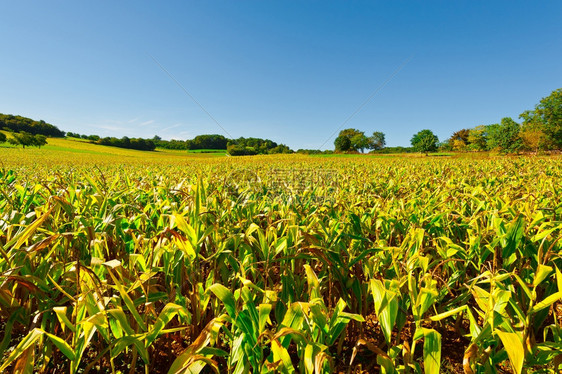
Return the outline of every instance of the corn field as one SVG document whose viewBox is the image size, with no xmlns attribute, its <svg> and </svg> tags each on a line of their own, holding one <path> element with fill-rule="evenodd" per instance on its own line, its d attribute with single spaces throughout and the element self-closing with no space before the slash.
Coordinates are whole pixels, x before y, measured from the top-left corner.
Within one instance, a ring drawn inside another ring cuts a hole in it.
<svg viewBox="0 0 562 374">
<path fill-rule="evenodd" d="M 29 373 L 137 373 L 440 373 L 556 372 L 562 368 L 562 158 L 330 158 L 295 156 L 266 156 L 165 162 L 155 161 L 99 160 L 97 167 L 79 160 L 14 160 L 0 167 L 0 372 Z"/>
</svg>

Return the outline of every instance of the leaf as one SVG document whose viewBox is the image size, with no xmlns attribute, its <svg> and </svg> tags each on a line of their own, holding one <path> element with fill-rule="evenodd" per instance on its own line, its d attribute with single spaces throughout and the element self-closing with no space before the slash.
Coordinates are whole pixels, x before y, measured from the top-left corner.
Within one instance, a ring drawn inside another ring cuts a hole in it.
<svg viewBox="0 0 562 374">
<path fill-rule="evenodd" d="M 35 327 L 29 334 L 25 336 L 22 340 L 11 353 L 8 357 L 0 367 L 0 371 L 4 371 L 12 362 L 22 355 L 29 355 L 31 352 L 25 352 L 29 349 L 33 350 L 38 340 L 43 335 L 43 331 Z"/>
<path fill-rule="evenodd" d="M 113 274 L 112 271 L 108 271 L 115 284 L 114 287 L 119 291 L 121 298 L 141 329 L 144 331 L 146 331 L 145 321 L 142 318 L 136 308 L 133 301 L 129 296 L 125 289 L 118 280 Z"/>
<path fill-rule="evenodd" d="M 103 263 L 102 265 L 108 266 L 108 267 L 113 269 L 114 268 L 121 266 L 121 261 L 117 260 L 118 259 L 114 259 Z"/>
<path fill-rule="evenodd" d="M 31 237 L 38 227 L 42 225 L 45 220 L 49 217 L 53 210 L 53 206 L 50 209 L 37 219 L 22 232 L 18 237 L 17 241 L 13 247 L 13 249 L 18 249 Z M 12 241 L 6 244 L 6 247 L 9 247 Z"/>
<path fill-rule="evenodd" d="M 440 370 L 441 356 L 441 335 L 436 331 L 432 329 L 424 329 L 424 345 L 423 349 L 424 365 L 424 372 L 427 374 L 439 374 Z"/>
<path fill-rule="evenodd" d="M 75 358 L 75 353 L 73 349 L 71 348 L 69 344 L 59 337 L 49 333 L 45 332 L 44 332 L 63 354 L 70 360 L 74 360 Z"/>
<path fill-rule="evenodd" d="M 537 287 L 542 281 L 548 277 L 553 270 L 553 268 L 552 267 L 539 264 L 537 268 L 535 273 L 535 277 L 533 283 L 533 287 Z"/>
<path fill-rule="evenodd" d="M 53 307 L 53 311 L 55 312 L 58 319 L 61 324 L 63 331 L 65 326 L 69 328 L 73 333 L 76 333 L 76 328 L 68 318 L 66 314 L 67 310 L 67 307 Z"/>
<path fill-rule="evenodd" d="M 151 345 L 154 340 L 159 336 L 161 332 L 168 323 L 180 312 L 188 313 L 183 307 L 176 304 L 167 303 L 160 313 L 157 319 L 152 326 L 151 330 L 147 336 L 146 345 L 147 347 Z"/>
<path fill-rule="evenodd" d="M 383 285 L 381 281 L 377 279 L 371 279 L 371 290 L 373 295 L 377 316 L 387 343 L 390 344 L 392 333 L 397 317 L 399 305 L 395 292 L 387 290 Z"/>
<path fill-rule="evenodd" d="M 265 325 L 269 318 L 269 315 L 272 309 L 272 305 L 270 304 L 260 304 L 258 307 L 259 316 L 258 331 L 259 335 L 260 334 L 264 331 Z"/>
<path fill-rule="evenodd" d="M 226 309 L 226 310 L 230 317 L 235 318 L 237 316 L 236 312 L 235 301 L 233 293 L 223 285 L 216 283 L 209 287 L 209 290 L 218 298 L 222 301 Z"/>
<path fill-rule="evenodd" d="M 434 316 L 430 316 L 429 318 L 433 321 L 439 321 L 441 320 L 457 314 L 467 309 L 467 308 L 466 304 L 462 306 L 458 307 Z"/>
<path fill-rule="evenodd" d="M 535 313 L 547 307 L 549 307 L 554 303 L 559 300 L 562 299 L 562 292 L 559 291 L 547 297 L 543 300 L 535 305 L 531 310 L 531 313 Z"/>
<path fill-rule="evenodd" d="M 283 373 L 292 373 L 295 371 L 291 361 L 291 359 L 286 349 L 282 346 L 278 340 L 273 340 L 271 346 L 271 350 L 273 354 L 273 360 L 276 361 L 281 360 L 282 366 L 278 370 Z"/>
<path fill-rule="evenodd" d="M 523 345 L 519 337 L 516 333 L 510 333 L 496 330 L 496 332 L 500 338 L 507 353 L 511 363 L 514 370 L 517 374 L 521 374 L 522 371 L 525 353 Z"/>
</svg>

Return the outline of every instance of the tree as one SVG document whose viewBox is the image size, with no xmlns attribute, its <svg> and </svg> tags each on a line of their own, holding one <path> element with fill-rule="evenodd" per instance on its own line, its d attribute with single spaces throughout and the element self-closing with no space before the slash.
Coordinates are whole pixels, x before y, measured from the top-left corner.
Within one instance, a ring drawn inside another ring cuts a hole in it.
<svg viewBox="0 0 562 374">
<path fill-rule="evenodd" d="M 544 138 L 539 140 L 539 147 L 542 140 L 542 147 L 549 149 L 562 149 L 562 87 L 552 92 L 548 97 L 541 99 L 540 103 L 536 105 L 534 111 L 526 111 L 519 116 L 523 119 L 523 130 L 530 125 L 536 135 L 540 132 L 544 133 Z"/>
<path fill-rule="evenodd" d="M 25 149 L 26 146 L 30 146 L 34 145 L 35 140 L 33 135 L 29 133 L 25 132 L 21 132 L 19 133 L 15 133 L 12 135 L 13 137 L 9 139 L 9 143 L 10 143 L 16 146 L 20 145 Z"/>
<path fill-rule="evenodd" d="M 494 124 L 487 127 L 487 138 L 488 150 L 496 149 L 504 153 L 514 153 L 519 151 L 523 144 L 522 140 L 519 134 L 520 132 L 520 125 L 511 118 L 509 116 L 502 119 L 500 124 Z"/>
<path fill-rule="evenodd" d="M 427 155 L 429 151 L 430 152 L 437 150 L 437 145 L 439 141 L 437 136 L 430 130 L 426 129 L 420 131 L 413 136 L 411 140 L 411 145 L 417 152 L 421 152 Z"/>
<path fill-rule="evenodd" d="M 470 150 L 479 151 L 483 151 L 487 149 L 487 137 L 488 129 L 485 125 L 481 125 L 469 130 L 468 137 L 467 136 L 468 147 Z"/>
<path fill-rule="evenodd" d="M 7 137 L 6 136 L 4 133 L 0 132 L 0 143 L 6 142 Z"/>
<path fill-rule="evenodd" d="M 373 132 L 372 136 L 368 138 L 369 144 L 368 143 L 368 148 L 374 150 L 379 150 L 385 147 L 386 143 L 385 138 L 385 134 L 381 132 L 377 131 Z"/>
<path fill-rule="evenodd" d="M 462 129 L 457 131 L 452 134 L 448 141 L 451 146 L 452 149 L 458 151 L 464 151 L 470 143 L 469 140 L 469 134 L 470 130 L 468 129 Z"/>
<path fill-rule="evenodd" d="M 346 152 L 350 150 L 351 148 L 351 142 L 350 138 L 344 135 L 340 135 L 335 139 L 334 143 L 336 152 Z"/>
<path fill-rule="evenodd" d="M 365 136 L 364 132 L 356 129 L 349 128 L 340 131 L 338 138 L 334 142 L 335 147 L 337 152 L 358 151 L 363 152 L 366 148 L 370 148 L 371 139 Z M 349 141 L 349 148 L 347 145 L 347 141 L 343 140 L 343 138 L 347 138 Z"/>
<path fill-rule="evenodd" d="M 46 136 L 39 134 L 35 134 L 37 135 L 33 136 L 32 144 L 30 145 L 37 146 L 39 149 L 42 146 L 47 144 Z"/>
<path fill-rule="evenodd" d="M 355 135 L 350 139 L 351 141 L 351 146 L 354 150 L 359 151 L 363 153 L 365 148 L 368 148 L 369 144 L 369 139 L 365 136 L 363 132 L 360 133 Z"/>
<path fill-rule="evenodd" d="M 527 149 L 538 153 L 540 149 L 541 150 L 548 148 L 548 140 L 543 128 L 542 124 L 534 121 L 530 121 L 526 123 L 523 123 L 520 132 L 520 136 L 523 143 L 523 147 Z"/>
</svg>

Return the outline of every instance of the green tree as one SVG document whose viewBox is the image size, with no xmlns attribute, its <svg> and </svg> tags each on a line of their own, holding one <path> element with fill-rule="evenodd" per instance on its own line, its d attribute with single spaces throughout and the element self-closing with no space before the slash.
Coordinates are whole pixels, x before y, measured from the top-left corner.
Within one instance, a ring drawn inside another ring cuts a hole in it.
<svg viewBox="0 0 562 374">
<path fill-rule="evenodd" d="M 39 134 L 35 134 L 37 135 L 33 136 L 32 144 L 30 145 L 36 146 L 39 148 L 42 146 L 47 144 L 47 140 L 46 136 Z"/>
<path fill-rule="evenodd" d="M 351 142 L 350 138 L 344 135 L 340 135 L 335 139 L 334 143 L 336 152 L 346 152 L 350 150 L 351 148 Z"/>
<path fill-rule="evenodd" d="M 34 145 L 35 140 L 33 135 L 29 133 L 25 132 L 22 132 L 18 133 L 13 133 L 11 138 L 7 141 L 12 144 L 16 146 L 17 146 L 21 145 L 25 150 L 25 147 Z"/>
<path fill-rule="evenodd" d="M 490 150 L 496 149 L 504 153 L 515 153 L 519 151 L 523 144 L 520 134 L 520 125 L 511 118 L 509 116 L 502 119 L 500 124 L 494 124 L 487 127 L 487 145 Z"/>
<path fill-rule="evenodd" d="M 437 150 L 437 145 L 439 141 L 437 136 L 430 130 L 426 129 L 420 131 L 413 136 L 411 140 L 411 144 L 415 151 L 423 153 L 428 154 L 428 152 L 432 152 Z"/>
<path fill-rule="evenodd" d="M 543 98 L 535 107 L 535 111 L 526 111 L 519 116 L 523 119 L 523 130 L 525 131 L 528 126 L 532 127 L 534 132 L 543 132 L 546 136 L 542 139 L 542 147 L 550 149 L 562 149 L 562 87 L 551 93 L 548 97 Z"/>
<path fill-rule="evenodd" d="M 385 138 L 385 134 L 382 132 L 377 131 L 373 132 L 372 136 L 368 138 L 369 143 L 368 144 L 368 148 L 374 150 L 379 150 L 384 148 L 386 144 Z"/>
<path fill-rule="evenodd" d="M 363 152 L 364 149 L 368 147 L 369 143 L 369 139 L 365 136 L 364 132 L 357 130 L 358 129 L 348 128 L 340 131 L 339 135 L 334 142 L 336 147 L 336 151 L 342 152 L 351 151 L 359 151 Z M 350 144 L 348 149 L 346 146 L 348 141 L 338 140 L 338 138 L 347 137 Z M 343 146 L 343 148 L 339 147 L 336 144 L 337 141 L 340 146 Z"/>
<path fill-rule="evenodd" d="M 354 150 L 359 151 L 363 153 L 365 148 L 368 148 L 369 144 L 369 139 L 363 134 L 365 133 L 359 133 L 361 134 L 357 134 L 351 138 L 351 146 Z"/>
<path fill-rule="evenodd" d="M 1 132 L 0 133 L 0 143 L 6 142 L 7 138 L 5 134 Z"/>
</svg>

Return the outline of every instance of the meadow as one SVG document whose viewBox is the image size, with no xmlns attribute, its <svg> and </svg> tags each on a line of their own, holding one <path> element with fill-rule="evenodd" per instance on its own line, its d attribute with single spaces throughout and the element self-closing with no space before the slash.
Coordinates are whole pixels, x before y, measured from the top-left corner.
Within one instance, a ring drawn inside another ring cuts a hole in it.
<svg viewBox="0 0 562 374">
<path fill-rule="evenodd" d="M 562 368 L 562 266 L 560 237 L 562 226 L 562 157 L 429 157 L 409 156 L 321 157 L 297 155 L 231 157 L 210 153 L 189 154 L 176 151 L 140 152 L 51 138 L 41 150 L 0 146 L 0 372 L 229 373 L 371 373 L 440 373 L 556 372 Z"/>
</svg>

